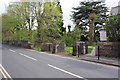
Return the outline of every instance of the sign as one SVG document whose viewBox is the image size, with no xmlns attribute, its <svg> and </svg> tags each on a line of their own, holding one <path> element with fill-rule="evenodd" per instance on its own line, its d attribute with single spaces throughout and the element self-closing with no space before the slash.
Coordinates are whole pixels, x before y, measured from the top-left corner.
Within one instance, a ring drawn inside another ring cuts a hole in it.
<svg viewBox="0 0 120 80">
<path fill-rule="evenodd" d="M 100 41 L 106 41 L 107 40 L 106 31 L 100 31 Z"/>
</svg>

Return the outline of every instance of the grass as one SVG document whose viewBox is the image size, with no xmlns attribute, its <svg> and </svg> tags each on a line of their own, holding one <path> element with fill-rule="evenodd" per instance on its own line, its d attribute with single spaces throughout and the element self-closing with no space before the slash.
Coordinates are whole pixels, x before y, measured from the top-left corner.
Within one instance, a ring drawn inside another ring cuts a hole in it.
<svg viewBox="0 0 120 80">
<path fill-rule="evenodd" d="M 68 54 L 73 52 L 73 47 L 66 47 L 66 51 Z M 89 46 L 88 47 L 88 53 L 91 53 L 92 49 L 96 46 L 95 45 L 91 45 Z M 33 49 L 35 50 L 39 50 L 37 51 L 41 50 L 40 46 L 36 45 L 35 45 Z"/>
<path fill-rule="evenodd" d="M 71 53 L 72 53 L 73 49 L 73 47 L 66 47 L 66 52 Z"/>
<path fill-rule="evenodd" d="M 66 52 L 71 53 L 73 52 L 73 47 L 66 47 Z M 92 49 L 96 46 L 92 45 L 90 46 L 88 46 L 88 53 L 91 53 Z"/>
<path fill-rule="evenodd" d="M 95 46 L 88 46 L 88 53 L 91 53 L 93 49 Z"/>
<path fill-rule="evenodd" d="M 41 50 L 40 46 L 36 45 L 33 47 L 33 49 L 38 51 Z"/>
</svg>

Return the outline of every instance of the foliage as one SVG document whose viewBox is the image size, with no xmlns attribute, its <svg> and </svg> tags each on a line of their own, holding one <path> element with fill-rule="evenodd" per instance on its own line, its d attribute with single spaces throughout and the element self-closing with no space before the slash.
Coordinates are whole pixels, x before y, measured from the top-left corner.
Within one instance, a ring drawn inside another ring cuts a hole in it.
<svg viewBox="0 0 120 80">
<path fill-rule="evenodd" d="M 95 46 L 96 45 L 88 45 L 88 53 L 91 53 L 93 49 Z M 71 53 L 73 52 L 73 47 L 66 47 L 66 52 Z"/>
<path fill-rule="evenodd" d="M 67 46 L 72 46 L 73 43 L 79 41 L 80 41 L 80 37 L 81 33 L 80 35 L 81 31 L 80 29 L 76 27 L 73 31 L 66 33 L 63 37 L 62 35 L 61 41 L 66 43 Z"/>
<path fill-rule="evenodd" d="M 83 35 L 81 35 L 80 40 L 81 41 L 88 41 L 88 40 L 87 36 Z"/>
<path fill-rule="evenodd" d="M 3 21 L 3 26 L 2 24 L 3 34 L 4 40 L 22 40 L 28 40 L 32 42 L 36 42 L 37 41 L 42 43 L 43 42 L 54 42 L 59 41 L 60 37 L 64 34 L 65 30 L 63 27 L 62 13 L 60 3 L 54 2 L 48 2 L 44 3 L 40 2 L 20 2 L 22 3 L 17 2 L 13 2 L 12 4 L 11 2 L 7 8 L 7 13 L 2 15 Z M 37 22 L 38 26 L 35 26 L 35 21 Z M 36 29 L 34 30 L 32 29 L 36 27 Z"/>
<path fill-rule="evenodd" d="M 119 42 L 120 40 L 120 15 L 113 15 L 115 16 L 111 16 L 109 19 L 108 21 L 107 19 L 107 25 L 106 23 L 105 29 L 107 32 L 108 41 L 115 42 Z"/>
<path fill-rule="evenodd" d="M 95 34 L 95 30 L 99 30 L 107 18 L 108 16 L 107 14 L 108 10 L 106 6 L 105 7 L 105 3 L 104 5 L 101 1 L 96 1 L 92 0 L 94 1 L 85 1 L 80 3 L 80 6 L 77 7 L 72 9 L 75 11 L 73 11 L 73 15 L 72 16 L 73 20 L 76 24 L 76 27 L 78 27 L 83 30 L 86 31 L 89 29 L 89 36 L 90 38 L 90 40 L 94 38 Z M 91 37 L 90 35 L 94 35 L 92 36 Z M 99 27 L 98 25 L 99 23 Z"/>
<path fill-rule="evenodd" d="M 10 40 L 28 40 L 28 31 L 24 30 L 19 30 L 15 32 L 10 36 L 9 37 Z"/>
<path fill-rule="evenodd" d="M 68 25 L 68 32 L 71 32 L 71 25 Z"/>
<path fill-rule="evenodd" d="M 2 33 L 3 37 L 2 39 L 4 40 L 4 39 L 8 40 L 10 35 L 11 35 L 12 31 L 18 29 L 17 25 L 18 26 L 19 25 L 18 22 L 19 22 L 17 18 L 16 20 L 16 17 L 12 15 L 7 14 L 3 14 L 2 17 L 2 31 L 3 35 Z"/>
<path fill-rule="evenodd" d="M 53 42 L 51 43 L 56 42 L 60 39 L 61 35 L 61 28 L 63 23 L 62 19 L 62 15 L 60 11 L 59 9 L 58 11 L 59 5 L 56 4 L 58 3 L 52 2 L 50 3 L 45 3 L 44 6 L 43 13 L 41 14 L 42 18 L 43 19 L 40 19 L 41 17 L 38 17 L 38 20 L 41 22 L 38 22 L 38 28 L 37 26 L 38 36 L 38 40 L 41 42 Z"/>
<path fill-rule="evenodd" d="M 40 46 L 39 45 L 35 45 L 33 49 L 38 51 L 41 50 Z"/>
<path fill-rule="evenodd" d="M 66 52 L 71 53 L 73 52 L 73 47 L 66 47 Z"/>
</svg>

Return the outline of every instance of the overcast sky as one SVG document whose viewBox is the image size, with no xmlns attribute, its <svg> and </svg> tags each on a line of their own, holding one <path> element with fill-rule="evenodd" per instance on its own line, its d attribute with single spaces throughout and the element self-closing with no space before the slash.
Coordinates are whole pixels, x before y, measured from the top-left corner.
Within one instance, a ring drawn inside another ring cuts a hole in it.
<svg viewBox="0 0 120 80">
<path fill-rule="evenodd" d="M 64 26 L 66 26 L 70 24 L 71 25 L 73 25 L 72 21 L 70 19 L 71 17 L 69 16 L 73 13 L 71 13 L 72 9 L 72 7 L 77 7 L 79 5 L 80 1 L 85 1 L 83 0 L 60 0 L 62 7 L 63 12 Z M 106 0 L 105 3 L 108 8 L 111 9 L 111 7 L 114 7 L 118 5 L 118 3 L 120 0 Z"/>
<path fill-rule="evenodd" d="M 72 23 L 70 15 L 72 14 L 71 11 L 72 11 L 72 7 L 75 7 L 79 5 L 80 1 L 84 1 L 82 0 L 60 0 L 60 1 L 62 8 L 63 14 L 64 26 L 71 25 L 73 25 L 73 23 Z M 11 1 L 19 1 L 17 0 L 0 0 L 0 14 L 1 14 L 5 12 L 5 4 L 7 4 Z M 117 6 L 119 1 L 120 1 L 120 0 L 106 0 L 105 2 L 107 7 L 109 7 L 109 8 Z"/>
</svg>

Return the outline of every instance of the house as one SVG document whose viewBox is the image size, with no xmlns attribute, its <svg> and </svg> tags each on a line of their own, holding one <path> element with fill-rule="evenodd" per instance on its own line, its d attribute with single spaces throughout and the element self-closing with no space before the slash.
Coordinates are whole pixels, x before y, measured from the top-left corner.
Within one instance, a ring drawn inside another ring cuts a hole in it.
<svg viewBox="0 0 120 80">
<path fill-rule="evenodd" d="M 118 3 L 118 6 L 114 7 L 112 7 L 110 13 L 111 15 L 115 15 L 120 14 L 120 0 Z"/>
</svg>

